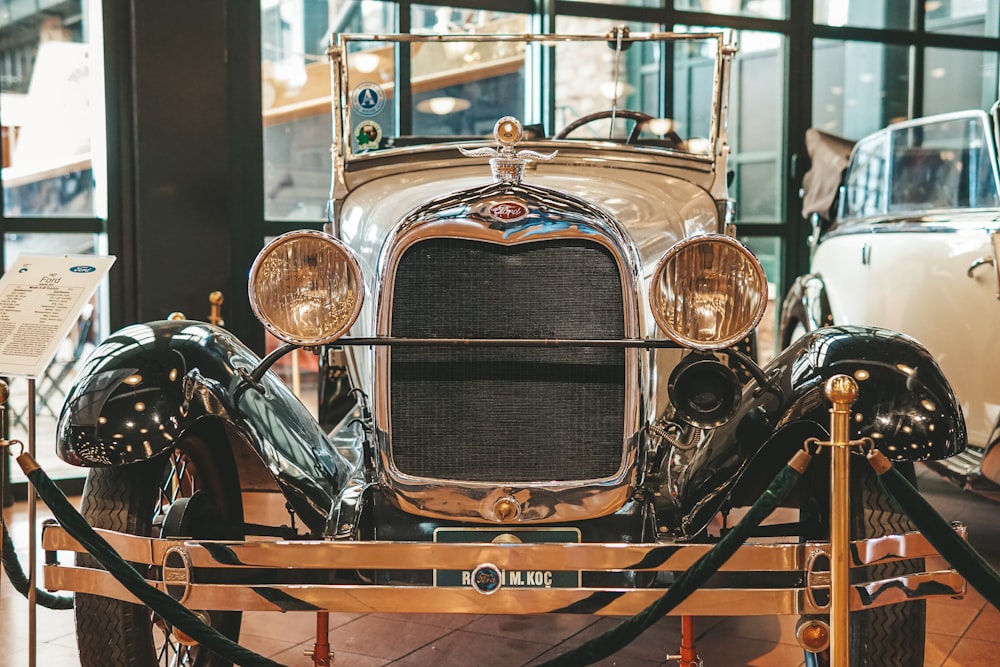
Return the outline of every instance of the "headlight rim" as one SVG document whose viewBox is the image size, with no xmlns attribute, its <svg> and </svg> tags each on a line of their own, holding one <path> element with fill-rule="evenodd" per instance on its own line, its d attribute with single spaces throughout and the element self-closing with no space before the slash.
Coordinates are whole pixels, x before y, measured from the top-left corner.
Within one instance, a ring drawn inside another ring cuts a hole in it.
<svg viewBox="0 0 1000 667">
<path fill-rule="evenodd" d="M 343 337 L 355 323 L 360 315 L 365 299 L 366 286 L 360 262 L 352 250 L 343 241 L 324 231 L 309 229 L 289 231 L 274 238 L 260 250 L 251 266 L 248 278 L 248 295 L 252 311 L 267 331 L 284 342 L 305 347 L 313 347 L 331 343 Z M 318 338 L 307 338 L 291 335 L 274 325 L 261 311 L 257 286 L 257 277 L 263 264 L 275 250 L 300 238 L 308 238 L 317 239 L 335 246 L 343 257 L 358 287 L 358 295 L 350 315 L 345 319 L 345 323 L 332 334 Z"/>
<path fill-rule="evenodd" d="M 691 349 L 710 352 L 728 348 L 738 343 L 752 333 L 762 320 L 767 307 L 767 280 L 766 273 L 759 259 L 747 246 L 734 237 L 719 233 L 698 233 L 680 240 L 668 249 L 657 262 L 650 279 L 647 292 L 648 303 L 657 326 L 664 335 L 678 344 Z M 672 329 L 661 320 L 656 302 L 656 295 L 659 289 L 661 275 L 668 263 L 681 252 L 691 246 L 708 242 L 723 242 L 733 247 L 749 260 L 760 283 L 762 296 L 754 314 L 738 335 L 734 334 L 717 341 L 700 341 L 683 335 Z"/>
</svg>

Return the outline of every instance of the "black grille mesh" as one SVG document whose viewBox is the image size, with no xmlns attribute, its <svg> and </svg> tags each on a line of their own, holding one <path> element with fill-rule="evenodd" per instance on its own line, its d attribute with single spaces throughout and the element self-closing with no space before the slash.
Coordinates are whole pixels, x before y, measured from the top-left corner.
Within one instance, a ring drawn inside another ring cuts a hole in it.
<svg viewBox="0 0 1000 667">
<path fill-rule="evenodd" d="M 622 349 L 480 348 L 395 347 L 391 352 L 391 438 L 393 459 L 400 472 L 425 477 L 481 481 L 546 481 L 602 478 L 613 474 L 621 464 L 624 412 L 625 353 Z M 621 279 L 614 259 L 602 245 L 583 240 L 544 241 L 512 246 L 457 239 L 432 239 L 419 242 L 406 252 L 397 269 L 393 294 L 392 335 L 401 337 L 494 338 L 622 338 L 624 333 Z"/>
</svg>

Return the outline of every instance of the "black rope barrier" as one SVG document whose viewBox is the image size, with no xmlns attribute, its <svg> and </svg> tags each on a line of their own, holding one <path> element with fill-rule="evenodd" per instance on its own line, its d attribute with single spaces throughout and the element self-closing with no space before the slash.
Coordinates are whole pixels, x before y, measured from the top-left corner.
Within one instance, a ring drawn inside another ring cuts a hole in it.
<svg viewBox="0 0 1000 667">
<path fill-rule="evenodd" d="M 673 609 L 709 579 L 737 550 L 750 536 L 751 532 L 774 510 L 800 478 L 811 459 L 811 455 L 801 450 L 775 477 L 769 486 L 755 502 L 741 521 L 723 536 L 712 549 L 699 558 L 691 567 L 681 574 L 659 599 L 634 616 L 601 635 L 566 653 L 540 664 L 538 667 L 577 667 L 591 664 L 611 655 L 632 641 Z"/>
<path fill-rule="evenodd" d="M 941 556 L 977 591 L 995 608 L 1000 608 L 1000 575 L 987 561 L 956 533 L 951 524 L 941 517 L 916 489 L 892 464 L 883 454 L 875 450 L 868 454 L 868 460 L 878 475 L 878 479 L 883 488 L 898 505 Z"/>
<path fill-rule="evenodd" d="M 538 667 L 580 667 L 608 657 L 629 643 L 676 607 L 701 586 L 726 562 L 751 535 L 752 531 L 776 508 L 798 481 L 811 460 L 807 452 L 800 450 L 776 476 L 742 519 L 688 569 L 682 573 L 658 600 L 634 616 L 601 635 L 568 652 L 542 663 Z M 252 651 L 218 632 L 170 596 L 152 586 L 101 537 L 87 523 L 34 460 L 23 452 L 17 459 L 29 481 L 66 531 L 140 601 L 207 649 L 243 667 L 283 667 L 278 663 Z M 1000 574 L 962 538 L 957 535 L 950 523 L 943 519 L 886 457 L 875 450 L 867 455 L 883 488 L 907 515 L 935 549 L 976 590 L 994 607 L 1000 608 Z M 17 562 L 12 541 L 3 524 L 3 565 L 16 589 L 26 596 L 28 582 Z M 40 603 L 54 609 L 72 608 L 72 599 L 38 590 Z"/>
<path fill-rule="evenodd" d="M 15 590 L 27 599 L 31 588 L 31 583 L 24 571 L 18 559 L 14 545 L 5 523 L 0 516 L 0 526 L 2 526 L 2 563 L 3 569 Z M 46 608 L 57 610 L 64 610 L 73 609 L 73 596 L 66 596 L 56 595 L 35 586 L 35 599 L 37 603 Z"/>
<path fill-rule="evenodd" d="M 28 479 L 64 529 L 131 593 L 142 602 L 207 649 L 243 667 L 281 667 L 281 665 L 238 644 L 209 626 L 173 598 L 152 586 L 101 537 L 87 523 L 35 461 L 25 452 L 16 458 Z M 539 667 L 575 667 L 592 663 L 610 655 L 626 645 L 684 600 L 722 566 L 746 540 L 754 528 L 773 511 L 798 480 L 812 458 L 802 450 L 777 475 L 739 523 L 726 533 L 712 549 L 701 557 L 672 584 L 661 598 L 638 614 L 607 632 L 573 650 L 544 663 Z M 4 530 L 5 548 L 9 540 Z"/>
<path fill-rule="evenodd" d="M 193 613 L 170 596 L 150 585 L 136 569 L 121 558 L 109 543 L 96 533 L 30 455 L 23 453 L 16 458 L 28 479 L 35 488 L 39 498 L 43 500 L 64 529 L 131 593 L 144 604 L 154 610 L 170 623 L 196 641 L 199 645 L 228 660 L 245 667 L 282 667 L 281 663 L 276 662 L 242 646 L 206 624 Z"/>
</svg>

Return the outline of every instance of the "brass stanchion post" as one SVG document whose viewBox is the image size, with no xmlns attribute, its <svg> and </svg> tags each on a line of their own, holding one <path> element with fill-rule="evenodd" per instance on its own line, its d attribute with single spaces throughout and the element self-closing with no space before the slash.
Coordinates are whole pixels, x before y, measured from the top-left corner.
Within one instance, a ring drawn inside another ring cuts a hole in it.
<svg viewBox="0 0 1000 667">
<path fill-rule="evenodd" d="M 826 397 L 832 402 L 831 415 L 831 441 L 827 444 L 831 446 L 830 522 L 830 561 L 831 577 L 830 600 L 831 657 L 830 664 L 834 667 L 847 667 L 849 663 L 849 624 L 850 620 L 849 595 L 850 492 L 849 487 L 850 453 L 851 443 L 849 429 L 851 406 L 857 397 L 858 386 L 854 379 L 845 375 L 837 375 L 830 378 L 825 385 Z"/>
<path fill-rule="evenodd" d="M 209 323 L 215 326 L 224 326 L 224 321 L 221 314 L 221 308 L 224 298 L 222 291 L 214 291 L 209 294 L 210 312 L 208 319 Z"/>
</svg>

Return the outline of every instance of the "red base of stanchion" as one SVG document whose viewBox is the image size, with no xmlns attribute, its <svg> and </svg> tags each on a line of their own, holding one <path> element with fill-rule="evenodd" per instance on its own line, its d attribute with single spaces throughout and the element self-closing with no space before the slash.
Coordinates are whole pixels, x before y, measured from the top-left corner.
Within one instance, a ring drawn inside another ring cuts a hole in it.
<svg viewBox="0 0 1000 667">
<path fill-rule="evenodd" d="M 329 635 L 329 612 L 325 611 L 317 612 L 316 635 L 316 641 L 312 653 L 313 667 L 329 667 L 333 664 L 330 650 Z"/>
<path fill-rule="evenodd" d="M 681 623 L 681 641 L 679 667 L 697 667 L 701 664 L 695 647 L 694 620 L 692 616 L 682 616 Z"/>
<path fill-rule="evenodd" d="M 681 617 L 681 627 L 680 650 L 679 654 L 666 656 L 668 661 L 676 660 L 678 663 L 678 667 L 702 667 L 702 663 L 697 654 L 695 644 L 694 617 L 686 615 Z"/>
</svg>

